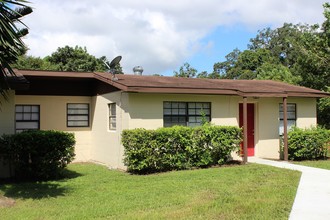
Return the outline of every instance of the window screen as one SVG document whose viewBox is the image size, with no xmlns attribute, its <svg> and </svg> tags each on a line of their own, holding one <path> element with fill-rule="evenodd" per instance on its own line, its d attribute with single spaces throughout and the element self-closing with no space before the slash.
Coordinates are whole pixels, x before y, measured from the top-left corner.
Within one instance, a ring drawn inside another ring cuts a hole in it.
<svg viewBox="0 0 330 220">
<path fill-rule="evenodd" d="M 296 125 L 296 104 L 292 103 L 288 103 L 287 106 L 287 124 L 288 122 L 287 129 L 289 130 Z M 284 131 L 284 117 L 283 104 L 280 104 L 279 107 L 279 134 L 282 135 L 283 135 Z"/>
<path fill-rule="evenodd" d="M 208 122 L 211 120 L 211 103 L 207 102 L 168 102 L 168 101 L 163 103 L 163 111 L 164 127 L 169 127 L 175 125 L 189 126 L 192 127 L 196 126 L 200 126 L 204 120 Z"/>
<path fill-rule="evenodd" d="M 15 125 L 16 133 L 23 132 L 21 131 L 28 130 L 37 130 L 39 129 L 40 121 L 40 106 L 38 105 L 16 105 L 15 108 Z"/>
<path fill-rule="evenodd" d="M 112 103 L 108 105 L 109 111 L 109 129 L 112 130 L 116 130 L 116 103 Z"/>
<path fill-rule="evenodd" d="M 88 127 L 89 125 L 89 104 L 83 104 L 67 104 L 67 126 L 70 127 Z"/>
</svg>

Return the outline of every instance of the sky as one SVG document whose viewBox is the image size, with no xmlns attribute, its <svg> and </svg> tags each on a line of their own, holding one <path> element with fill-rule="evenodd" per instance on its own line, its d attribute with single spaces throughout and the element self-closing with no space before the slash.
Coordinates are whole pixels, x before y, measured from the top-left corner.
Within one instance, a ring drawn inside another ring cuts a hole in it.
<svg viewBox="0 0 330 220">
<path fill-rule="evenodd" d="M 269 27 L 274 29 L 281 26 L 285 23 L 320 24 L 324 21 L 322 4 L 327 0 L 165 0 L 93 0 L 29 0 L 34 13 L 24 17 L 23 21 L 29 28 L 29 34 L 24 40 L 29 49 L 28 54 L 34 56 L 42 58 L 55 52 L 58 48 L 68 45 L 73 47 L 77 45 L 86 48 L 89 53 L 97 57 L 106 56 L 110 62 L 117 55 L 122 55 L 121 65 L 124 73 L 131 74 L 134 66 L 142 66 L 144 70 L 143 75 L 158 74 L 172 76 L 174 70 L 178 70 L 186 61 L 199 72 L 205 71 L 212 72 L 214 63 L 224 61 L 226 55 L 236 48 L 246 50 L 250 39 L 255 37 L 259 30 Z"/>
</svg>

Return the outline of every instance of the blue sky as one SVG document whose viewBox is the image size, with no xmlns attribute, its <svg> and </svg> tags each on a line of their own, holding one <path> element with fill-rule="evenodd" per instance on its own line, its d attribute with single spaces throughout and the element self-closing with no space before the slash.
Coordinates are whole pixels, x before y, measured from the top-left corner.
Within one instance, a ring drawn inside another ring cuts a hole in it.
<svg viewBox="0 0 330 220">
<path fill-rule="evenodd" d="M 213 63 L 224 61 L 227 54 L 231 52 L 236 48 L 242 51 L 246 49 L 250 39 L 256 36 L 257 32 L 248 30 L 240 25 L 238 25 L 231 27 L 219 27 L 200 41 L 204 43 L 212 42 L 212 47 L 199 52 L 195 54 L 186 61 L 200 72 L 204 71 L 211 72 L 213 71 Z M 168 75 L 172 75 L 173 71 L 168 73 Z"/>
<path fill-rule="evenodd" d="M 71 46 L 79 46 L 86 47 L 89 53 L 97 57 L 105 56 L 110 60 L 118 55 L 123 57 L 121 64 L 125 73 L 131 74 L 134 66 L 143 66 L 145 75 L 158 74 L 170 76 L 186 62 L 199 71 L 212 71 L 214 63 L 224 60 L 227 54 L 236 48 L 242 50 L 246 49 L 250 39 L 256 36 L 258 30 L 268 27 L 274 28 L 282 26 L 284 22 L 297 24 L 302 23 L 314 24 L 323 22 L 323 6 L 324 0 L 231 0 L 166 0 L 141 0 L 137 1 L 127 0 L 98 0 L 91 3 L 87 0 L 30 0 L 34 12 L 22 20 L 30 29 L 30 33 L 24 41 L 29 48 L 28 54 L 39 57 L 43 57 L 56 51 L 58 47 Z"/>
</svg>

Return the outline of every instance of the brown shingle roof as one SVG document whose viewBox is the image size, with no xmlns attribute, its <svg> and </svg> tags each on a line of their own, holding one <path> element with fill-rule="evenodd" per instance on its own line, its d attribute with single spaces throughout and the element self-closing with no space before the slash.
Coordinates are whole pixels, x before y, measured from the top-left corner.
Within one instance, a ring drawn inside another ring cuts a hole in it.
<svg viewBox="0 0 330 220">
<path fill-rule="evenodd" d="M 190 94 L 208 94 L 231 95 L 235 95 L 251 97 L 285 97 L 289 96 L 300 97 L 323 97 L 330 96 L 330 94 L 325 92 L 304 87 L 291 85 L 286 83 L 267 80 L 231 80 L 209 79 L 181 78 L 173 77 L 147 76 L 120 74 L 115 75 L 118 80 L 112 80 L 112 75 L 108 73 L 67 72 L 45 71 L 16 70 L 17 73 L 27 76 L 46 78 L 58 77 L 65 78 L 84 78 L 97 79 L 121 90 L 128 92 L 157 93 Z"/>
<path fill-rule="evenodd" d="M 119 79 L 115 81 L 111 79 L 111 75 L 107 73 L 95 73 L 95 77 L 98 79 L 108 83 L 124 91 L 133 92 L 164 93 L 181 93 L 204 94 L 213 94 L 234 95 L 258 97 L 284 97 L 288 96 L 303 97 L 319 97 L 330 96 L 330 94 L 321 91 L 299 86 L 290 85 L 285 83 L 268 80 L 231 80 L 209 79 L 182 78 L 172 77 L 126 75 L 118 74 L 115 76 Z"/>
</svg>

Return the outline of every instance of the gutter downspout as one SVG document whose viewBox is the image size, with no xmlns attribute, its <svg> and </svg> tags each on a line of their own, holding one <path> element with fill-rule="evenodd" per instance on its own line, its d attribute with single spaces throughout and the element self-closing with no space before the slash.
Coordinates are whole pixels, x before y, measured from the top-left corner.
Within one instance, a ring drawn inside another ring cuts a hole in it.
<svg viewBox="0 0 330 220">
<path fill-rule="evenodd" d="M 120 117 L 118 121 L 117 122 L 117 123 L 120 122 L 120 125 L 121 127 L 119 132 L 117 128 L 117 132 L 119 133 L 117 137 L 117 140 L 119 144 L 118 150 L 118 154 L 117 159 L 118 157 L 117 165 L 117 169 L 119 168 L 121 164 L 121 160 L 123 155 L 121 154 L 121 150 L 123 146 L 122 147 L 121 140 L 121 134 L 123 130 L 123 116 L 122 111 L 123 111 L 122 107 L 123 91 L 120 91 L 120 97 L 119 104 L 120 114 L 119 118 Z M 119 128 L 118 124 L 117 125 Z"/>
<path fill-rule="evenodd" d="M 283 134 L 284 140 L 284 147 L 283 152 L 284 150 L 284 161 L 288 161 L 288 134 L 287 127 L 288 123 L 287 116 L 287 97 L 283 97 L 283 122 L 284 130 Z"/>
</svg>

